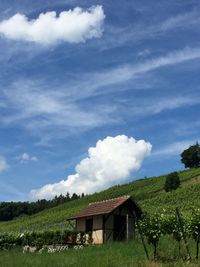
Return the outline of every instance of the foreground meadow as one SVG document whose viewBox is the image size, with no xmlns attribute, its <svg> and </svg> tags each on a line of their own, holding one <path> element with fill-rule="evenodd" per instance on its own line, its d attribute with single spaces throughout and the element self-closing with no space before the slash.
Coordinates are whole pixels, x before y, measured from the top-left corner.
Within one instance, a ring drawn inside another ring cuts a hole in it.
<svg viewBox="0 0 200 267">
<path fill-rule="evenodd" d="M 153 253 L 152 249 L 149 245 L 148 248 L 151 260 L 147 260 L 141 243 L 140 241 L 135 241 L 127 243 L 112 243 L 104 245 L 88 247 L 81 250 L 70 249 L 64 252 L 51 254 L 44 253 L 42 254 L 23 254 L 21 249 L 14 249 L 10 251 L 0 251 L 0 266 L 3 267 L 95 267 L 129 267 L 134 266 L 141 267 L 150 266 L 148 267 L 175 266 L 200 266 L 200 261 L 194 260 L 190 262 L 183 259 L 186 254 L 183 243 L 180 257 L 179 258 L 178 245 L 170 240 L 166 240 L 162 239 L 160 243 L 159 250 L 159 257 L 157 261 L 153 261 Z M 195 247 L 192 241 L 190 245 L 191 253 L 193 254 Z"/>
</svg>

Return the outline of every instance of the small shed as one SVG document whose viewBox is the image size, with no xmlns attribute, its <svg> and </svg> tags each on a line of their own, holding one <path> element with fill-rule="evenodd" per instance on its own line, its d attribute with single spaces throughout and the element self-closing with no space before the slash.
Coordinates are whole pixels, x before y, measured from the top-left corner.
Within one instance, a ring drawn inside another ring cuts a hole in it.
<svg viewBox="0 0 200 267">
<path fill-rule="evenodd" d="M 123 196 L 117 198 L 91 203 L 86 208 L 82 210 L 78 213 L 74 215 L 71 219 L 76 220 L 76 230 L 86 232 L 92 232 L 93 244 L 100 244 L 105 243 L 109 241 L 119 241 L 130 240 L 134 239 L 135 235 L 135 219 L 140 217 L 142 213 L 141 209 L 133 199 L 129 196 Z"/>
</svg>

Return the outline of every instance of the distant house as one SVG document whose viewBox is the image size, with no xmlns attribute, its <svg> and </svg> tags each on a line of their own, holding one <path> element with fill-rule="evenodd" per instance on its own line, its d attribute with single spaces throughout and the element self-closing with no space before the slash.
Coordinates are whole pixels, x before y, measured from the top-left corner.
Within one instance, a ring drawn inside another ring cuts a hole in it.
<svg viewBox="0 0 200 267">
<path fill-rule="evenodd" d="M 133 199 L 129 196 L 123 196 L 117 198 L 91 203 L 87 207 L 76 214 L 70 219 L 76 220 L 76 230 L 86 232 L 92 232 L 93 244 L 101 244 L 110 241 L 117 241 L 130 240 L 134 239 L 135 233 L 135 216 L 140 217 L 142 213 L 140 208 Z"/>
</svg>

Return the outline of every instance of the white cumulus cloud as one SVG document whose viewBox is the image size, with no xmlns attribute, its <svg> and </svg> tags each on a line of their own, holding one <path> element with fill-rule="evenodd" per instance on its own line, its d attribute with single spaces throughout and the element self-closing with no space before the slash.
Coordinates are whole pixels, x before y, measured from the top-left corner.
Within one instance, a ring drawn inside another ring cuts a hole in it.
<svg viewBox="0 0 200 267">
<path fill-rule="evenodd" d="M 39 189 L 35 189 L 30 192 L 32 199 L 38 199 L 45 198 L 49 199 L 57 195 L 75 192 L 79 194 L 83 192 L 86 193 L 91 193 L 100 191 L 114 185 L 126 182 L 132 173 L 140 168 L 145 157 L 150 155 L 152 147 L 150 143 L 143 140 L 136 140 L 132 137 L 128 137 L 124 135 L 119 135 L 115 137 L 107 137 L 104 139 L 97 142 L 95 147 L 90 147 L 88 150 L 88 157 L 84 158 L 75 168 L 76 174 L 67 176 L 67 179 L 53 184 L 48 184 Z"/>
<path fill-rule="evenodd" d="M 31 156 L 27 153 L 25 152 L 16 158 L 22 163 L 26 163 L 30 161 L 36 161 L 39 159 L 35 156 Z"/>
<path fill-rule="evenodd" d="M 0 158 L 0 172 L 2 172 L 8 169 L 9 167 L 7 162 L 5 158 L 1 157 Z"/>
<path fill-rule="evenodd" d="M 8 39 L 17 40 L 29 41 L 47 45 L 62 41 L 70 43 L 77 43 L 84 42 L 88 39 L 97 38 L 101 36 L 103 31 L 103 24 L 105 16 L 102 6 L 96 5 L 98 6 L 93 6 L 86 10 L 79 7 L 74 8 L 73 10 L 63 11 L 57 16 L 56 12 L 54 11 L 42 13 L 35 19 L 30 20 L 24 15 L 18 13 L 6 20 L 0 22 L 0 33 Z"/>
</svg>

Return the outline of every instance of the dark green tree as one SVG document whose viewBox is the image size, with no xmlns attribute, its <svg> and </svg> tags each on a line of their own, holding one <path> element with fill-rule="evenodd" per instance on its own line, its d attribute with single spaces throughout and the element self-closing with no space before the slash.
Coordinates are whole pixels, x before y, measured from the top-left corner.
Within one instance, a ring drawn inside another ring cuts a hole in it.
<svg viewBox="0 0 200 267">
<path fill-rule="evenodd" d="M 191 146 L 187 149 L 182 152 L 181 155 L 181 161 L 185 166 L 185 168 L 196 168 L 200 167 L 200 146 L 197 141 L 197 143 L 196 144 Z"/>
<path fill-rule="evenodd" d="M 176 190 L 180 185 L 180 180 L 177 172 L 173 172 L 166 176 L 166 179 L 164 187 L 165 191 L 168 192 L 174 190 Z"/>
</svg>

